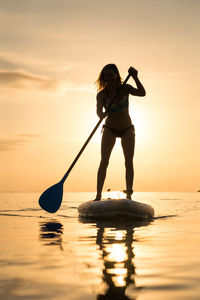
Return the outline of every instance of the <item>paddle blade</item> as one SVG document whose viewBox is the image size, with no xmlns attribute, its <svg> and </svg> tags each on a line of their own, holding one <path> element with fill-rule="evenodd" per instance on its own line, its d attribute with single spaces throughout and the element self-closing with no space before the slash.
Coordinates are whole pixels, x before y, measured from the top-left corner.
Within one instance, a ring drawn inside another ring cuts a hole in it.
<svg viewBox="0 0 200 300">
<path fill-rule="evenodd" d="M 63 184 L 64 183 L 60 182 L 56 184 L 47 189 L 40 197 L 39 200 L 39 204 L 41 207 L 41 208 L 50 213 L 55 213 L 59 208 L 62 202 L 63 190 Z"/>
</svg>

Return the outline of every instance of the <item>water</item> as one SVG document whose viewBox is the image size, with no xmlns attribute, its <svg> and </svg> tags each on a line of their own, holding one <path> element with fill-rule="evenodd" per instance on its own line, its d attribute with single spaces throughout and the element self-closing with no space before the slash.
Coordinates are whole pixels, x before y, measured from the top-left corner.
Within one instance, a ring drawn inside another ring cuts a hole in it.
<svg viewBox="0 0 200 300">
<path fill-rule="evenodd" d="M 120 224 L 108 223 L 82 223 L 78 218 L 77 208 L 82 202 L 95 198 L 93 193 L 65 193 L 62 206 L 58 213 L 52 215 L 40 210 L 37 201 L 40 194 L 32 193 L 1 193 L 0 226 L 1 230 L 0 241 L 0 300 L 30 299 L 83 300 L 93 299 L 122 300 L 128 299 L 151 300 L 179 299 L 186 300 L 200 299 L 200 254 L 200 193 L 134 193 L 134 199 L 152 205 L 155 210 L 155 220 L 150 223 L 126 223 Z M 117 196 L 112 194 L 105 194 L 105 197 L 110 196 Z"/>
</svg>

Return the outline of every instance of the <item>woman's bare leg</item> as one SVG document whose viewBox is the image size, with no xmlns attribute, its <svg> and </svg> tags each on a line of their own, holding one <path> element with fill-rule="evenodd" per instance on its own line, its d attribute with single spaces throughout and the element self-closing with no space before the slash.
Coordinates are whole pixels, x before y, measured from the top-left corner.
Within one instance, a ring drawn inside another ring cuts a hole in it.
<svg viewBox="0 0 200 300">
<path fill-rule="evenodd" d="M 121 139 L 121 144 L 122 146 L 125 159 L 126 177 L 126 190 L 127 198 L 130 199 L 131 199 L 132 190 L 133 186 L 134 174 L 133 162 L 135 143 L 135 134 L 133 129 L 131 128 L 128 130 L 127 130 Z"/>
<path fill-rule="evenodd" d="M 103 187 L 106 175 L 106 172 L 109 162 L 110 155 L 115 143 L 116 139 L 116 138 L 113 134 L 108 128 L 104 128 L 101 145 L 101 160 L 100 165 L 98 170 L 97 179 L 97 193 L 95 201 L 96 200 L 100 200 Z"/>
</svg>

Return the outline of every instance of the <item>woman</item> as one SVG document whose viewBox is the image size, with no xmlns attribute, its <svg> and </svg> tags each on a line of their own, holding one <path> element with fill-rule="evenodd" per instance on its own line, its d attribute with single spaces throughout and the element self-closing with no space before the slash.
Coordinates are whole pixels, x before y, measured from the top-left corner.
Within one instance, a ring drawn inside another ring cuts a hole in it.
<svg viewBox="0 0 200 300">
<path fill-rule="evenodd" d="M 107 64 L 102 70 L 96 82 L 98 87 L 97 102 L 97 115 L 101 118 L 106 117 L 105 125 L 103 127 L 103 132 L 101 146 L 101 160 L 97 177 L 97 193 L 95 201 L 101 200 L 101 195 L 111 152 L 115 143 L 117 137 L 121 137 L 121 143 L 125 159 L 126 177 L 126 188 L 125 192 L 129 200 L 131 198 L 134 174 L 133 161 L 135 142 L 135 133 L 133 124 L 129 115 L 128 106 L 128 99 L 129 95 L 140 96 L 145 96 L 146 92 L 138 77 L 138 71 L 131 66 L 128 71 L 134 80 L 136 85 L 136 89 L 127 83 L 122 88 L 119 94 L 109 109 L 108 108 L 112 100 L 122 84 L 122 80 L 117 67 L 115 64 Z"/>
</svg>

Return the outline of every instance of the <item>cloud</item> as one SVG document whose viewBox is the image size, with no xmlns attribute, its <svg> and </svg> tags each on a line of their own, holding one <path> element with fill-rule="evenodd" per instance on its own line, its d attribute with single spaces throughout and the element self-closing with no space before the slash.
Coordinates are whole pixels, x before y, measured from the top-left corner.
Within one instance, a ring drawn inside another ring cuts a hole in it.
<svg viewBox="0 0 200 300">
<path fill-rule="evenodd" d="M 42 135 L 34 134 L 18 134 L 20 135 L 15 135 L 11 138 L 1 138 L 0 141 L 0 151 L 6 151 L 15 150 L 23 146 L 28 143 L 32 142 L 35 139 L 39 139 L 43 137 Z"/>
<path fill-rule="evenodd" d="M 49 89 L 53 89 L 57 87 L 58 83 L 56 80 L 53 80 L 35 75 L 33 75 L 24 71 L 0 70 L 0 85 L 6 87 L 4 86 L 9 87 L 20 89 L 39 89 L 44 90 Z"/>
<path fill-rule="evenodd" d="M 0 87 L 12 89 L 31 90 L 40 90 L 54 92 L 59 93 L 59 95 L 65 95 L 69 92 L 75 92 L 96 93 L 95 86 L 94 84 L 88 83 L 90 79 L 83 77 L 83 70 L 85 70 L 85 64 L 75 63 L 67 61 L 59 60 L 51 61 L 47 59 L 43 60 L 27 56 L 19 56 L 15 53 L 8 53 L 0 52 Z"/>
<path fill-rule="evenodd" d="M 67 92 L 83 92 L 94 93 L 96 92 L 94 83 L 93 83 L 97 76 L 96 71 L 92 70 L 85 72 L 87 67 L 86 63 L 78 61 L 74 62 L 70 61 L 66 61 L 61 58 L 52 60 L 48 59 L 48 57 L 42 58 L 37 58 L 27 54 L 21 56 L 13 52 L 0 52 L 0 86 L 5 87 L 4 88 L 29 90 L 36 89 L 64 94 Z"/>
<path fill-rule="evenodd" d="M 13 62 L 7 59 L 0 56 L 0 65 L 1 69 L 12 70 L 17 68 L 17 65 Z"/>
</svg>

